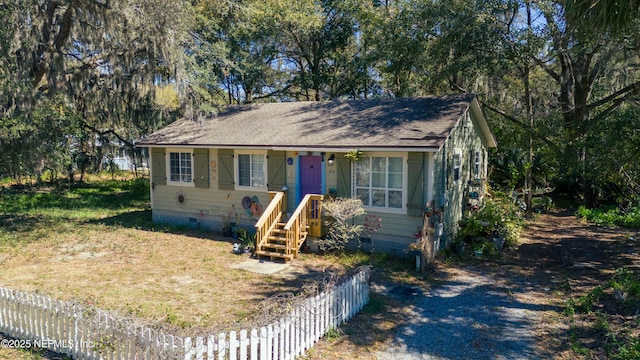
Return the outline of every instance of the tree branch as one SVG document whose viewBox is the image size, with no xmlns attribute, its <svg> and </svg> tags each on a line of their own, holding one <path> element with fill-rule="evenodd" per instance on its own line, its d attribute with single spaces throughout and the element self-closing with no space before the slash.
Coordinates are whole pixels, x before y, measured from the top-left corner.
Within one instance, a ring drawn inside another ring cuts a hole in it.
<svg viewBox="0 0 640 360">
<path fill-rule="evenodd" d="M 609 102 L 615 101 L 621 97 L 619 96 L 625 95 L 625 97 L 630 95 L 634 95 L 640 92 L 640 80 L 623 88 L 615 92 L 608 96 L 593 103 L 588 105 L 587 108 L 589 111 L 595 108 L 605 104 Z"/>
<path fill-rule="evenodd" d="M 514 124 L 519 126 L 529 131 L 537 138 L 553 148 L 558 150 L 558 146 L 550 140 L 543 136 L 537 131 L 526 123 L 525 123 L 514 117 L 486 103 L 481 101 L 482 107 L 488 109 L 501 116 L 508 120 Z"/>
<path fill-rule="evenodd" d="M 127 146 L 134 147 L 135 145 L 131 142 L 127 140 L 117 133 L 115 130 L 111 129 L 105 130 L 103 131 L 99 130 L 91 125 L 90 125 L 83 120 L 81 120 L 82 126 L 102 136 L 103 135 L 111 134 L 115 136 L 116 138 L 127 145 Z"/>
</svg>

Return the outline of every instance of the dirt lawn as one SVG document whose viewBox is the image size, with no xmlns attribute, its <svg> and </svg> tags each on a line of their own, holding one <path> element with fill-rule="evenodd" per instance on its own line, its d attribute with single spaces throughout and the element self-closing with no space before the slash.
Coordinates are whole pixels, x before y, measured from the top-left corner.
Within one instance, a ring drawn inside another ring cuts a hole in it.
<svg viewBox="0 0 640 360">
<path fill-rule="evenodd" d="M 640 232 L 636 230 L 602 227 L 585 224 L 576 218 L 573 211 L 565 210 L 539 216 L 522 235 L 518 249 L 506 249 L 500 258 L 479 260 L 469 259 L 464 263 L 444 261 L 439 261 L 434 271 L 419 282 L 424 291 L 428 292 L 431 285 L 438 281 L 476 274 L 488 275 L 496 279 L 520 303 L 530 304 L 546 310 L 537 312 L 542 315 L 534 322 L 539 353 L 550 359 L 577 359 L 606 358 L 604 348 L 610 342 L 607 338 L 607 332 L 627 332 L 637 339 L 640 331 L 640 318 L 637 311 L 631 315 L 616 311 L 616 304 L 596 304 L 607 309 L 606 326 L 594 326 L 594 314 L 576 314 L 570 317 L 563 314 L 568 300 L 584 295 L 597 286 L 605 284 L 617 268 L 628 267 L 640 271 Z M 373 295 L 372 300 L 379 313 L 365 311 L 354 318 L 335 336 L 324 339 L 310 351 L 308 359 L 376 359 L 376 353 L 389 345 L 396 331 L 405 324 L 415 311 L 414 302 L 396 297 Z"/>
<path fill-rule="evenodd" d="M 245 260 L 229 253 L 230 242 L 204 241 L 193 234 L 182 237 L 171 234 L 154 233 L 153 239 L 141 230 L 129 229 L 117 236 L 96 228 L 94 232 L 84 232 L 74 242 L 38 244 L 8 253 L 0 253 L 0 284 L 18 289 L 41 292 L 59 298 L 73 298 L 105 308 L 116 308 L 134 315 L 172 322 L 177 326 L 230 326 L 237 321 L 248 320 L 246 316 L 260 300 L 271 295 L 274 288 L 295 289 L 302 284 L 273 276 L 263 276 L 237 271 L 219 271 L 221 264 L 231 264 Z M 519 248 L 505 250 L 500 258 L 464 261 L 438 261 L 434 272 L 422 276 L 409 274 L 403 279 L 394 278 L 393 282 L 429 290 L 431 284 L 446 278 L 481 273 L 493 276 L 505 287 L 513 289 L 518 301 L 538 305 L 545 309 L 536 323 L 537 342 L 541 353 L 555 359 L 604 358 L 607 331 L 627 330 L 637 337 L 639 328 L 638 315 L 612 312 L 607 318 L 606 332 L 593 328 L 593 314 L 580 314 L 570 317 L 563 314 L 568 299 L 583 295 L 598 285 L 605 284 L 617 268 L 625 266 L 637 269 L 640 264 L 639 245 L 640 233 L 636 230 L 601 227 L 581 223 L 570 211 L 560 211 L 541 215 L 524 231 Z M 306 354 L 308 359 L 375 359 L 377 351 L 386 347 L 415 311 L 413 302 L 401 296 L 386 296 L 374 292 L 369 305 L 345 326 L 330 334 Z M 207 317 L 229 292 L 222 290 L 231 288 L 238 298 L 223 309 L 230 315 L 211 320 Z M 388 274 L 375 270 L 371 275 L 375 286 L 392 284 Z M 41 358 L 31 354 L 0 349 L 0 358 Z M 337 264 L 315 259 L 314 266 L 329 268 Z M 134 307 L 130 301 L 131 296 L 143 298 Z M 174 302 L 192 303 L 192 307 L 178 307 Z M 162 267 L 163 263 L 175 264 L 172 268 Z"/>
<path fill-rule="evenodd" d="M 39 293 L 49 297 L 114 311 L 123 316 L 141 319 L 144 324 L 163 327 L 174 334 L 185 334 L 234 330 L 241 324 L 248 327 L 254 322 L 263 300 L 286 292 L 299 293 L 307 278 L 294 278 L 277 275 L 262 275 L 231 267 L 250 258 L 248 254 L 238 255 L 232 253 L 232 239 L 205 232 L 187 230 L 185 234 L 92 224 L 70 221 L 67 229 L 61 229 L 57 235 L 21 246 L 0 248 L 0 286 L 22 291 Z M 330 260 L 308 255 L 293 264 L 303 273 L 322 274 L 331 271 L 343 272 L 344 268 Z"/>
</svg>

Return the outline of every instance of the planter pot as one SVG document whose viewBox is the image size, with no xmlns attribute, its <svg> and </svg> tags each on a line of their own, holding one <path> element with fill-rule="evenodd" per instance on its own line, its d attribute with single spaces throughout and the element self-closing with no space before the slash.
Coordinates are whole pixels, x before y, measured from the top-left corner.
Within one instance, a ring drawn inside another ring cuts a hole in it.
<svg viewBox="0 0 640 360">
<path fill-rule="evenodd" d="M 505 239 L 503 238 L 493 238 L 492 240 L 497 250 L 502 250 L 505 243 Z"/>
<path fill-rule="evenodd" d="M 314 237 L 307 237 L 307 239 L 306 241 L 309 247 L 309 251 L 312 253 L 318 253 L 320 249 L 319 250 L 318 238 Z"/>
<path fill-rule="evenodd" d="M 454 247 L 456 254 L 463 254 L 465 250 L 466 246 L 467 245 L 463 243 L 459 243 L 454 245 L 456 246 Z"/>
<path fill-rule="evenodd" d="M 481 250 L 474 250 L 474 255 L 477 257 L 481 257 L 483 253 L 483 251 Z"/>
</svg>

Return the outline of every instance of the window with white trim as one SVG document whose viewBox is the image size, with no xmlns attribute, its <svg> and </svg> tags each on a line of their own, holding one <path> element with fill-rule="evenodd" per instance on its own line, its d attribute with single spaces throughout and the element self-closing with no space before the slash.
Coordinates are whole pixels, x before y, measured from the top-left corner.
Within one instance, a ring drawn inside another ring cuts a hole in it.
<svg viewBox="0 0 640 360">
<path fill-rule="evenodd" d="M 452 162 L 452 172 L 453 182 L 457 184 L 461 179 L 462 172 L 461 168 L 462 164 L 462 154 L 460 150 L 459 149 L 455 149 Z"/>
<path fill-rule="evenodd" d="M 474 174 L 476 179 L 480 178 L 480 171 L 481 161 L 480 152 L 478 151 L 475 152 L 474 170 Z"/>
<path fill-rule="evenodd" d="M 169 173 L 168 182 L 179 185 L 193 185 L 193 177 L 192 154 L 190 151 L 169 151 L 168 163 Z"/>
<path fill-rule="evenodd" d="M 267 177 L 266 164 L 267 166 L 266 157 L 266 152 L 236 152 L 236 185 L 239 187 L 264 189 L 267 186 L 266 181 Z"/>
<path fill-rule="evenodd" d="M 403 209 L 405 202 L 405 159 L 400 156 L 372 156 L 363 158 L 355 164 L 355 193 L 356 197 L 362 200 L 364 206 L 371 207 L 391 209 Z"/>
</svg>

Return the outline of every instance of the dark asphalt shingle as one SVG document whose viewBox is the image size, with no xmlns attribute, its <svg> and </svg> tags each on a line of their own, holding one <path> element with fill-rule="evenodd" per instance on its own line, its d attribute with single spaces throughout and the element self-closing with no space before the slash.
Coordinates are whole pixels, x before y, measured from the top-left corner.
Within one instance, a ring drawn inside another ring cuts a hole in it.
<svg viewBox="0 0 640 360">
<path fill-rule="evenodd" d="M 408 147 L 415 148 L 439 148 L 444 142 L 470 105 L 474 95 L 452 95 L 440 97 L 394 98 L 343 101 L 270 103 L 230 106 L 216 116 L 199 122 L 188 119 L 179 120 L 141 140 L 137 146 L 181 146 L 185 145 L 214 147 L 218 146 L 285 147 L 360 148 Z"/>
</svg>

